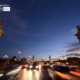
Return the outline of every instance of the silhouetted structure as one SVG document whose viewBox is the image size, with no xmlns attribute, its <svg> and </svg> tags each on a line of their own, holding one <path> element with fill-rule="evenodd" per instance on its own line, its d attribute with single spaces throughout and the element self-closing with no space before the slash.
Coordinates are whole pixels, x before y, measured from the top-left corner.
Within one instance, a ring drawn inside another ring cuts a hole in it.
<svg viewBox="0 0 80 80">
<path fill-rule="evenodd" d="M 51 56 L 49 54 L 49 62 L 51 62 Z"/>
<path fill-rule="evenodd" d="M 41 59 L 41 62 L 43 62 L 43 59 Z"/>
<path fill-rule="evenodd" d="M 80 25 L 78 26 L 76 26 L 78 32 L 76 32 L 78 33 L 74 35 L 77 36 L 77 40 L 78 38 L 80 43 Z"/>
<path fill-rule="evenodd" d="M 34 54 L 32 58 L 32 59 L 34 63 Z"/>
<path fill-rule="evenodd" d="M 78 64 L 80 59 L 77 57 L 71 57 L 67 58 L 67 60 L 68 62 Z"/>
</svg>

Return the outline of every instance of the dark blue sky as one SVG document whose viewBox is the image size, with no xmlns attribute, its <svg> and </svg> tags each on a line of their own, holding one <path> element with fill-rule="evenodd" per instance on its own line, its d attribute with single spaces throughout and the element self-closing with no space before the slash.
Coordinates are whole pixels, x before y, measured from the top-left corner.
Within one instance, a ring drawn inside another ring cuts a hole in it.
<svg viewBox="0 0 80 80">
<path fill-rule="evenodd" d="M 76 36 L 73 36 L 77 33 L 76 30 L 76 25 L 80 25 L 80 0 L 0 0 L 0 4 L 7 4 L 10 6 L 11 10 L 10 12 L 0 12 L 0 21 L 3 20 L 4 20 L 3 24 L 2 25 L 2 30 L 6 33 L 2 34 L 2 37 L 0 37 L 0 57 L 3 57 L 6 53 L 9 57 L 10 58 L 14 56 L 14 55 L 18 56 L 18 52 L 20 49 L 21 53 L 21 57 L 28 57 L 33 55 L 35 56 L 35 60 L 39 60 L 42 58 L 44 59 L 42 60 L 47 60 L 50 54 L 52 58 L 53 56 L 56 58 L 63 55 L 61 53 L 62 49 L 64 51 L 64 55 L 71 54 L 76 54 L 80 53 L 80 48 L 79 42 Z"/>
</svg>

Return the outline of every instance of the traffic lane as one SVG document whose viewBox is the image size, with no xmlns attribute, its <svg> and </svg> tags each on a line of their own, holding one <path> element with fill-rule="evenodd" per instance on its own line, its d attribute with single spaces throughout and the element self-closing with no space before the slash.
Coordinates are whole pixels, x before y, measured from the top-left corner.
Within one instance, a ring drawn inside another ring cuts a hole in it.
<svg viewBox="0 0 80 80">
<path fill-rule="evenodd" d="M 6 75 L 2 75 L 4 76 L 0 77 L 0 80 L 14 80 L 17 75 L 17 74 L 13 75 L 9 75 L 8 76 Z"/>
<path fill-rule="evenodd" d="M 21 68 L 17 68 L 17 69 L 6 70 L 0 71 L 0 80 L 4 80 L 13 79 L 17 76 L 18 72 L 22 69 Z M 1 75 L 2 73 L 2 77 Z"/>
<path fill-rule="evenodd" d="M 25 68 L 20 71 L 15 79 L 16 80 L 52 80 L 49 76 L 47 70 L 47 69 L 42 68 L 42 69 L 38 71 L 36 70 L 29 70 Z"/>
<path fill-rule="evenodd" d="M 35 70 L 29 70 L 25 68 L 21 69 L 16 75 L 15 73 L 11 75 L 11 72 L 10 75 L 7 75 L 0 77 L 0 80 L 51 80 L 51 77 L 50 79 L 46 68 L 40 68 L 39 71 Z"/>
</svg>

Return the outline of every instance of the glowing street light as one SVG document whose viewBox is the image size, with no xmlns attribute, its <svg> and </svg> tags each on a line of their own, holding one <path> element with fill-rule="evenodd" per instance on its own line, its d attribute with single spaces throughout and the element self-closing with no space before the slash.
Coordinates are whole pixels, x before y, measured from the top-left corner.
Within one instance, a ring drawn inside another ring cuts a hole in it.
<svg viewBox="0 0 80 80">
<path fill-rule="evenodd" d="M 15 60 L 16 61 L 17 61 L 16 57 Z"/>
<path fill-rule="evenodd" d="M 19 55 L 21 53 L 19 50 Z"/>
<path fill-rule="evenodd" d="M 6 58 L 5 59 L 9 57 L 6 55 L 2 57 Z"/>
</svg>

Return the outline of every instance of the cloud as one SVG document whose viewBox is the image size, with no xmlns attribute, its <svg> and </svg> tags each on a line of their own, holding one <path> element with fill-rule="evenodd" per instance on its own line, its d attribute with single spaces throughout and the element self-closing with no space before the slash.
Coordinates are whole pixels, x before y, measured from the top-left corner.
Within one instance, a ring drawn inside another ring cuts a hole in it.
<svg viewBox="0 0 80 80">
<path fill-rule="evenodd" d="M 25 30 L 17 29 L 10 27 L 8 27 L 8 30 L 12 32 L 17 33 L 17 35 L 20 35 L 31 36 L 39 37 L 43 35 L 39 34 L 36 34 L 30 33 Z"/>
<path fill-rule="evenodd" d="M 70 53 L 68 52 L 72 53 L 71 52 L 73 53 L 78 52 L 80 51 L 80 43 L 70 43 L 69 46 L 65 47 L 68 48 L 69 48 L 66 52 Z"/>
<path fill-rule="evenodd" d="M 80 47 L 77 47 L 69 49 L 65 52 L 79 52 L 80 51 Z"/>
<path fill-rule="evenodd" d="M 27 21 L 24 21 L 21 17 L 16 14 L 19 14 L 21 12 L 17 10 L 16 11 L 13 7 L 12 10 L 9 15 L 10 18 L 9 18 L 12 24 L 13 24 L 10 28 L 9 25 L 7 30 L 10 30 L 7 32 L 11 31 L 15 33 L 17 33 L 17 35 L 24 35 L 31 36 L 40 37 L 41 35 L 42 34 L 37 34 L 29 33 L 29 31 L 27 29 L 30 27 L 27 25 Z M 16 26 L 15 27 L 15 25 L 16 25 Z M 27 33 L 27 31 L 28 31 L 28 32 Z"/>
<path fill-rule="evenodd" d="M 43 52 L 55 52 L 60 54 L 61 52 L 62 51 L 52 50 L 43 50 Z"/>
<path fill-rule="evenodd" d="M 71 32 L 72 33 L 76 33 L 77 31 L 76 30 L 78 29 L 74 28 L 76 29 L 72 29 Z"/>
<path fill-rule="evenodd" d="M 18 26 L 17 27 L 23 30 L 28 28 L 27 22 L 26 22 L 20 18 L 17 14 L 19 12 L 15 12 L 17 11 L 13 9 L 13 11 L 12 11 L 10 16 L 13 18 L 11 19 L 13 22 L 14 23 Z"/>
<path fill-rule="evenodd" d="M 67 56 L 71 56 L 75 55 L 76 56 L 80 56 L 80 54 L 76 53 L 72 53 L 70 54 L 65 55 Z"/>
<path fill-rule="evenodd" d="M 17 29 L 9 27 L 8 30 L 12 32 L 17 33 L 17 35 L 22 35 L 20 34 L 24 35 L 28 35 L 27 31 L 26 33 L 24 29 L 24 31 L 20 29 Z"/>
<path fill-rule="evenodd" d="M 70 43 L 68 44 L 69 46 L 64 47 L 66 48 L 76 47 L 80 46 L 80 43 L 78 42 L 74 43 Z"/>
</svg>

